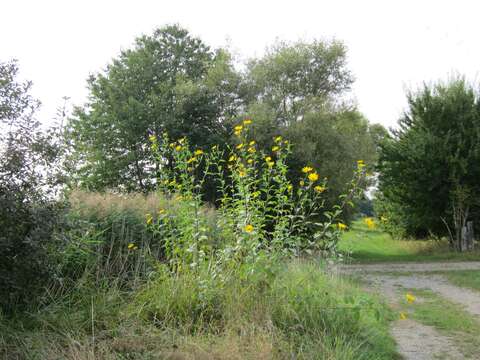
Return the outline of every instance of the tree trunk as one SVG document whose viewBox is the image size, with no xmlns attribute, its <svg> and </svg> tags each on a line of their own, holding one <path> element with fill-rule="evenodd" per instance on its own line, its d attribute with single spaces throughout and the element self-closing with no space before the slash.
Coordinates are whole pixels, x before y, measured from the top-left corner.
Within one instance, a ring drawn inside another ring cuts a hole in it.
<svg viewBox="0 0 480 360">
<path fill-rule="evenodd" d="M 474 245 L 474 236 L 473 223 L 472 221 L 468 221 L 462 228 L 461 235 L 460 246 L 460 250 L 461 252 L 474 250 L 473 249 Z"/>
</svg>

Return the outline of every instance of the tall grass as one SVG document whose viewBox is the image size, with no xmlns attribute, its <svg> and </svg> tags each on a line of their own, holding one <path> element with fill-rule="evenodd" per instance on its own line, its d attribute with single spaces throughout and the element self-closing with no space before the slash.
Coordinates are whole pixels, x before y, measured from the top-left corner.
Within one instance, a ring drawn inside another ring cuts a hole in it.
<svg viewBox="0 0 480 360">
<path fill-rule="evenodd" d="M 263 359 L 391 359 L 395 356 L 393 343 L 386 330 L 390 312 L 377 299 L 365 294 L 348 282 L 327 275 L 318 262 L 299 260 L 306 254 L 335 252 L 340 233 L 347 227 L 340 220 L 341 213 L 361 190 L 359 184 L 365 179 L 365 164 L 360 159 L 348 191 L 332 209 L 326 209 L 324 199 L 327 183 L 312 167 L 305 166 L 297 185 L 288 180 L 287 158 L 291 151 L 291 144 L 277 136 L 270 153 L 262 153 L 249 137 L 251 120 L 247 119 L 234 128 L 238 144 L 226 153 L 215 146 L 209 150 L 191 149 L 186 138 L 171 142 L 166 135 L 160 138 L 150 135 L 151 146 L 158 164 L 158 194 L 147 195 L 95 194 L 75 191 L 70 194 L 70 209 L 66 218 L 67 227 L 58 234 L 66 240 L 60 249 L 51 249 L 57 258 L 57 277 L 41 306 L 31 313 L 1 320 L 0 354 L 9 359 Z M 221 199 L 216 210 L 203 202 L 203 185 L 207 176 L 213 176 Z"/>
<path fill-rule="evenodd" d="M 373 296 L 365 294 L 349 281 L 327 275 L 317 262 L 295 261 L 282 266 L 278 265 L 268 279 L 260 278 L 243 281 L 238 276 L 228 284 L 205 279 L 205 283 L 189 274 L 183 274 L 176 278 L 159 276 L 137 293 L 124 293 L 115 287 L 96 289 L 77 289 L 82 293 L 73 302 L 59 301 L 17 322 L 16 328 L 11 324 L 2 330 L 3 350 L 0 354 L 9 359 L 172 359 L 391 359 L 395 358 L 394 344 L 388 334 L 389 310 Z"/>
</svg>

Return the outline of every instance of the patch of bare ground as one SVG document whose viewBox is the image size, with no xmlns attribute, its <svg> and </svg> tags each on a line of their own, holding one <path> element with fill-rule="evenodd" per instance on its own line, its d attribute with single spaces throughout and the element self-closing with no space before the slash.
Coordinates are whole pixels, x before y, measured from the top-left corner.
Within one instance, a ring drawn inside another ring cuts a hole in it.
<svg viewBox="0 0 480 360">
<path fill-rule="evenodd" d="M 451 302 L 459 304 L 473 316 L 480 316 L 480 293 L 467 289 L 455 286 L 451 284 L 441 276 L 436 274 L 428 274 L 428 272 L 456 270 L 480 270 L 480 262 L 439 262 L 435 263 L 393 263 L 354 265 L 343 265 L 337 268 L 337 272 L 360 276 L 367 284 L 369 290 L 374 290 L 387 299 L 392 306 L 396 307 L 404 296 L 404 289 L 424 289 L 433 291 Z M 394 321 L 391 331 L 397 343 L 399 352 L 406 360 L 465 359 L 457 346 L 451 338 L 439 333 L 434 327 L 425 325 L 410 319 Z M 393 274 L 395 272 L 402 273 L 397 276 Z M 423 301 L 420 297 L 417 301 Z"/>
</svg>

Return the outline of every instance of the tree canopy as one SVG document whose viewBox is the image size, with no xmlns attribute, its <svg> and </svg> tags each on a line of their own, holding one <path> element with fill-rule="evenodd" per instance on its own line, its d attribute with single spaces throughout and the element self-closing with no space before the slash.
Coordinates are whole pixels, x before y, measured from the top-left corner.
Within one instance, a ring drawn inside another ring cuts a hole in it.
<svg viewBox="0 0 480 360">
<path fill-rule="evenodd" d="M 464 220 L 478 218 L 480 187 L 480 114 L 479 93 L 462 79 L 455 79 L 447 83 L 441 83 L 431 86 L 425 85 L 421 91 L 408 94 L 408 110 L 399 121 L 399 128 L 382 144 L 379 162 L 380 178 L 380 188 L 385 199 L 392 204 L 391 209 L 397 209 L 395 216 L 400 216 L 407 235 L 424 236 L 430 233 L 445 235 L 459 230 L 455 220 L 454 214 L 460 210 L 465 216 Z"/>
<path fill-rule="evenodd" d="M 88 82 L 90 90 L 90 99 L 86 106 L 77 108 L 69 124 L 69 134 L 79 166 L 76 179 L 84 186 L 91 189 L 102 190 L 106 188 L 119 187 L 129 191 L 135 190 L 150 191 L 155 172 L 149 157 L 148 136 L 168 132 L 172 138 L 187 136 L 197 147 L 226 141 L 228 130 L 223 119 L 234 115 L 236 111 L 235 95 L 239 80 L 230 63 L 230 56 L 222 50 L 213 51 L 199 39 L 192 36 L 185 30 L 175 25 L 156 30 L 152 36 L 143 36 L 137 39 L 133 49 L 124 51 L 101 73 L 91 76 Z"/>
</svg>

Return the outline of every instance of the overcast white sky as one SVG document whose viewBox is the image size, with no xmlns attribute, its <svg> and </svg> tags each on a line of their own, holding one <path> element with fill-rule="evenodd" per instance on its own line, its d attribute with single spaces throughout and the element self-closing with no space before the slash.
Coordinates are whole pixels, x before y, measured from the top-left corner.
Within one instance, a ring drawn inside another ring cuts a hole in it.
<svg viewBox="0 0 480 360">
<path fill-rule="evenodd" d="M 62 96 L 69 96 L 74 104 L 82 104 L 87 97 L 86 80 L 89 73 L 101 70 L 121 49 L 130 47 L 135 37 L 169 23 L 179 23 L 213 47 L 229 44 L 243 58 L 262 54 L 265 48 L 277 38 L 290 40 L 334 37 L 347 45 L 349 66 L 356 79 L 353 92 L 360 109 L 370 121 L 393 126 L 405 106 L 405 89 L 418 87 L 422 82 L 446 78 L 453 73 L 465 74 L 470 81 L 478 81 L 480 62 L 480 25 L 479 16 L 480 2 L 473 0 L 442 1 L 438 0 L 404 0 L 400 1 L 348 0 L 312 1 L 254 0 L 233 1 L 195 0 L 149 0 L 124 1 L 120 0 L 50 0 L 2 0 L 0 6 L 0 60 L 19 59 L 22 77 L 34 81 L 34 94 L 44 103 L 40 116 L 43 121 L 48 121 L 62 103 Z"/>
</svg>

